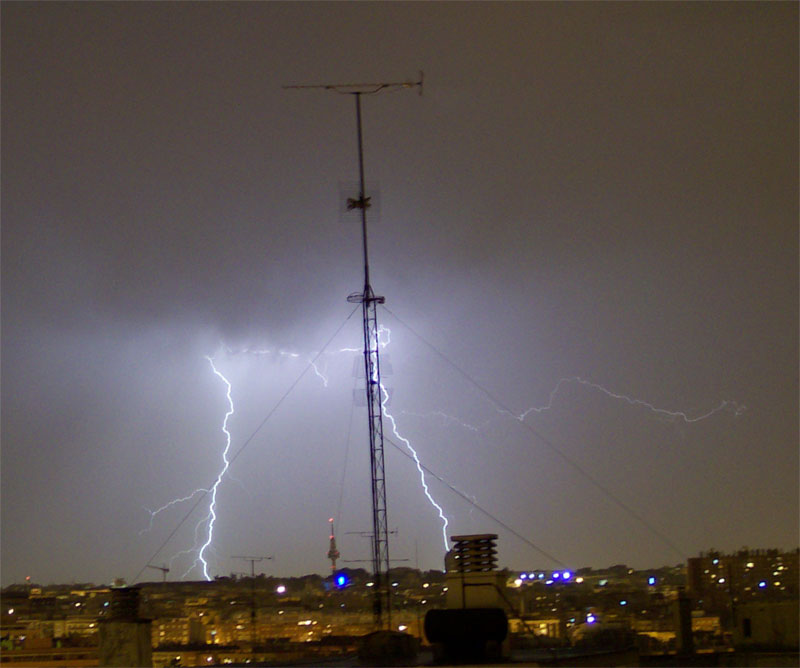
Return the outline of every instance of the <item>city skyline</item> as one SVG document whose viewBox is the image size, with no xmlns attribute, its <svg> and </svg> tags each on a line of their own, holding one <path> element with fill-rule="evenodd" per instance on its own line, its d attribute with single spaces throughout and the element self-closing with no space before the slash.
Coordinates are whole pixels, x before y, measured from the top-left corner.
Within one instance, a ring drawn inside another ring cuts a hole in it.
<svg viewBox="0 0 800 668">
<path fill-rule="evenodd" d="M 203 543 L 207 527 L 194 534 L 222 464 L 228 429 L 233 460 L 219 483 L 214 540 L 207 546 L 211 577 L 234 571 L 232 555 L 271 555 L 276 575 L 326 572 L 330 517 L 334 517 L 340 560 L 369 559 L 369 469 L 365 408 L 357 403 L 362 328 L 345 297 L 362 287 L 360 229 L 341 209 L 342 194 L 357 177 L 352 99 L 327 91 L 284 91 L 281 85 L 415 79 L 424 70 L 424 90 L 385 93 L 363 99 L 366 183 L 376 202 L 370 223 L 371 283 L 387 304 L 377 314 L 386 332 L 387 479 L 391 558 L 425 569 L 443 569 L 442 520 L 425 495 L 407 442 L 417 451 L 430 493 L 449 521 L 445 534 L 498 533 L 500 564 L 512 568 L 673 565 L 710 548 L 731 552 L 745 545 L 794 549 L 798 546 L 798 323 L 797 4 L 590 4 L 42 3 L 4 2 L 2 6 L 2 259 L 2 583 L 132 580 L 143 569 Z M 171 562 L 172 573 L 201 578 L 189 555 Z"/>
</svg>

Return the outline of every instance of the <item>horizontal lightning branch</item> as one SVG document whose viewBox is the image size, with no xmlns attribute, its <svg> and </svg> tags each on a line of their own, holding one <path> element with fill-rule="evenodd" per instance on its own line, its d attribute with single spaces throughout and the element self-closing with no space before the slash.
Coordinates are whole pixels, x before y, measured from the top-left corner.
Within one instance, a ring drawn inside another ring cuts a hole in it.
<svg viewBox="0 0 800 668">
<path fill-rule="evenodd" d="M 145 509 L 150 515 L 150 522 L 148 527 L 140 531 L 139 536 L 151 530 L 153 525 L 153 522 L 156 516 L 170 508 L 176 505 L 190 500 L 199 493 L 207 494 L 211 489 L 203 488 L 198 488 L 185 497 L 174 499 L 155 510 Z"/>
<path fill-rule="evenodd" d="M 717 407 L 698 416 L 692 417 L 685 412 L 660 408 L 646 401 L 615 392 L 603 386 L 579 377 L 561 378 L 551 393 L 547 404 L 540 407 L 532 407 L 518 415 L 502 408 L 498 408 L 499 412 L 510 415 L 521 422 L 532 412 L 540 414 L 551 409 L 556 396 L 564 385 L 569 383 L 578 384 L 594 389 L 614 399 L 624 401 L 631 405 L 645 408 L 653 413 L 670 421 L 682 421 L 687 424 L 694 423 L 707 419 L 720 412 L 727 411 L 737 417 L 746 411 L 746 406 L 733 401 L 723 400 Z"/>
</svg>

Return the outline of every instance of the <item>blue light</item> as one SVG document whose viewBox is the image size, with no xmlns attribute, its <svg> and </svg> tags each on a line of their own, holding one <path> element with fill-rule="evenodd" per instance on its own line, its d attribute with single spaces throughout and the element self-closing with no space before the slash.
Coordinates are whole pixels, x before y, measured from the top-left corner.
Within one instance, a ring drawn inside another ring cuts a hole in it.
<svg viewBox="0 0 800 668">
<path fill-rule="evenodd" d="M 623 606 L 627 605 L 627 601 L 625 600 L 621 600 L 620 603 L 621 606 Z"/>
<path fill-rule="evenodd" d="M 652 576 L 651 575 L 648 579 L 648 585 L 650 586 L 654 586 L 656 583 L 656 578 Z"/>
<path fill-rule="evenodd" d="M 596 619 L 596 618 L 593 614 L 589 614 L 586 618 L 586 622 L 589 624 L 591 624 L 595 623 Z"/>
<path fill-rule="evenodd" d="M 552 578 L 555 579 L 559 579 L 561 575 L 559 572 L 555 572 L 552 574 Z"/>
<path fill-rule="evenodd" d="M 538 576 L 539 579 L 544 579 L 544 573 L 540 573 Z"/>
<path fill-rule="evenodd" d="M 563 579 L 563 580 L 567 580 L 571 579 L 572 575 L 570 571 L 564 571 L 562 575 Z"/>
<path fill-rule="evenodd" d="M 765 581 L 761 581 L 758 583 L 758 587 L 764 589 L 762 588 L 766 588 L 767 584 L 767 582 Z"/>
<path fill-rule="evenodd" d="M 522 572 L 519 576 L 520 579 L 523 580 L 527 579 L 527 574 L 523 573 Z"/>
<path fill-rule="evenodd" d="M 348 584 L 348 579 L 347 575 L 343 573 L 339 573 L 335 578 L 334 581 L 337 588 L 345 588 Z"/>
</svg>

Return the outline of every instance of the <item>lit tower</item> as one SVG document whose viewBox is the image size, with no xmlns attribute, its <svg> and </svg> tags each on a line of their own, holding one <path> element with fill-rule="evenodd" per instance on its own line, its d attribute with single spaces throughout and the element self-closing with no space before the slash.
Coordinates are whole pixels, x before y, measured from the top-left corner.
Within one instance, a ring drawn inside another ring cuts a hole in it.
<svg viewBox="0 0 800 668">
<path fill-rule="evenodd" d="M 371 198 L 366 195 L 365 185 L 361 112 L 361 97 L 378 93 L 385 90 L 418 87 L 422 94 L 422 72 L 418 81 L 363 84 L 339 84 L 284 86 L 293 89 L 322 89 L 353 96 L 355 101 L 359 178 L 359 191 L 357 197 L 347 198 L 347 210 L 360 210 L 363 250 L 364 280 L 363 290 L 347 296 L 348 302 L 362 304 L 365 381 L 370 451 L 373 528 L 372 558 L 374 577 L 374 592 L 373 609 L 376 627 L 384 627 L 384 610 L 387 629 L 391 627 L 391 588 L 388 581 L 389 565 L 388 532 L 384 456 L 384 447 L 377 311 L 377 305 L 386 302 L 384 297 L 375 295 L 370 283 L 367 235 L 367 214 Z"/>
<path fill-rule="evenodd" d="M 331 560 L 332 568 L 332 572 L 336 572 L 336 560 L 340 557 L 340 553 L 337 548 L 334 529 L 334 522 L 333 518 L 329 518 L 330 528 L 330 533 L 329 537 L 330 541 L 329 552 L 328 550 L 327 558 Z"/>
</svg>

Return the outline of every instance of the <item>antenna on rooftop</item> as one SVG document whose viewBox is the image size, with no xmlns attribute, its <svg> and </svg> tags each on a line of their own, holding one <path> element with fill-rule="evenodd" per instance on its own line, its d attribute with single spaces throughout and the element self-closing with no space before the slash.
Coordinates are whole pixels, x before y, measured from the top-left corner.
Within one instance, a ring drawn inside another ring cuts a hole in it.
<svg viewBox="0 0 800 668">
<path fill-rule="evenodd" d="M 384 610 L 386 614 L 386 627 L 391 629 L 391 588 L 388 581 L 390 563 L 389 556 L 383 430 L 377 309 L 377 305 L 386 302 L 384 297 L 375 295 L 370 283 L 367 228 L 367 211 L 371 205 L 365 189 L 362 122 L 361 117 L 361 97 L 388 90 L 418 87 L 421 95 L 423 87 L 423 74 L 420 70 L 418 80 L 393 82 L 298 85 L 285 85 L 283 89 L 320 89 L 353 96 L 355 100 L 359 180 L 359 191 L 356 196 L 347 198 L 347 208 L 360 210 L 361 216 L 364 274 L 363 291 L 353 293 L 346 298 L 348 302 L 362 304 L 364 348 L 365 379 L 372 478 L 373 544 L 372 561 L 375 581 L 373 608 L 376 627 L 382 628 Z"/>
<path fill-rule="evenodd" d="M 255 563 L 265 560 L 272 560 L 273 556 L 233 556 L 230 558 L 249 561 L 251 565 L 251 651 L 255 654 L 256 637 L 257 633 L 256 622 L 256 604 L 255 581 Z"/>
<path fill-rule="evenodd" d="M 170 570 L 168 567 L 164 566 L 159 566 L 148 564 L 147 567 L 152 569 L 159 570 L 162 572 L 163 580 L 161 581 L 165 582 L 167 574 Z"/>
</svg>

